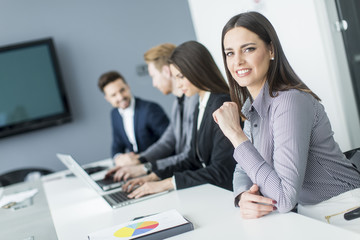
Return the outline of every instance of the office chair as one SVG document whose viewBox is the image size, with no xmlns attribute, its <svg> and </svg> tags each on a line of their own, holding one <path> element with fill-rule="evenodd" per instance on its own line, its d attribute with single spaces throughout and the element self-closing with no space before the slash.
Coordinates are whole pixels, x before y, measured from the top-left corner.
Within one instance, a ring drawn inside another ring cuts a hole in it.
<svg viewBox="0 0 360 240">
<path fill-rule="evenodd" d="M 31 180 L 31 178 L 38 178 L 38 177 L 52 173 L 53 171 L 47 169 L 39 168 L 27 168 L 23 169 L 19 169 L 8 172 L 4 174 L 0 175 L 0 187 L 4 187 L 13 184 L 26 181 L 27 180 Z"/>
<path fill-rule="evenodd" d="M 356 168 L 360 171 L 360 147 L 358 148 L 357 148 L 344 152 L 344 154 Z"/>
</svg>

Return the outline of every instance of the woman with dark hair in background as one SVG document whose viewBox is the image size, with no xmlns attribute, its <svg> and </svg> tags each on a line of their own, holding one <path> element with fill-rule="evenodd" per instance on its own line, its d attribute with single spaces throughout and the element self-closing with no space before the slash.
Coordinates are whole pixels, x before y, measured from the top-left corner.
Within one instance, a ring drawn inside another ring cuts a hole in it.
<svg viewBox="0 0 360 240">
<path fill-rule="evenodd" d="M 345 157 L 334 139 L 329 120 L 319 99 L 297 76 L 286 59 L 276 32 L 270 22 L 258 12 L 248 12 L 237 15 L 230 19 L 223 29 L 222 36 L 222 46 L 224 62 L 229 83 L 232 102 L 225 103 L 213 115 L 216 122 L 235 147 L 234 157 L 237 162 L 233 183 L 236 205 L 240 206 L 240 212 L 243 218 L 256 218 L 261 217 L 277 209 L 281 212 L 291 211 L 297 204 L 299 213 L 338 225 L 355 226 L 359 232 L 359 219 L 345 222 L 343 214 L 336 214 L 343 211 L 348 212 L 360 205 L 360 173 Z M 240 128 L 239 117 L 245 119 L 244 129 Z"/>
<path fill-rule="evenodd" d="M 198 94 L 199 98 L 199 104 L 194 114 L 194 119 L 192 139 L 189 153 L 186 159 L 176 164 L 161 170 L 155 170 L 150 175 L 129 181 L 124 185 L 123 189 L 127 191 L 132 191 L 129 195 L 130 198 L 137 198 L 145 195 L 173 189 L 181 189 L 207 183 L 213 184 L 232 191 L 232 176 L 235 166 L 235 162 L 232 156 L 232 152 L 233 148 L 230 142 L 224 135 L 212 118 L 212 113 L 226 101 L 230 101 L 229 89 L 227 84 L 208 50 L 201 44 L 195 41 L 188 41 L 176 47 L 169 60 L 171 73 L 176 79 L 176 84 L 183 92 L 188 97 Z M 134 190 L 134 186 L 142 185 Z"/>
</svg>

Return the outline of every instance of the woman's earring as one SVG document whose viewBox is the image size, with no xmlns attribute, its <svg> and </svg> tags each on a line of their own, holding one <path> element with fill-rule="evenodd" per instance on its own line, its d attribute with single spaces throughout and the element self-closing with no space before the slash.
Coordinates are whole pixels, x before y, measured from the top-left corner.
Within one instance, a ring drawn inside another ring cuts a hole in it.
<svg viewBox="0 0 360 240">
<path fill-rule="evenodd" d="M 273 57 L 269 60 L 274 60 L 274 57 Z"/>
</svg>

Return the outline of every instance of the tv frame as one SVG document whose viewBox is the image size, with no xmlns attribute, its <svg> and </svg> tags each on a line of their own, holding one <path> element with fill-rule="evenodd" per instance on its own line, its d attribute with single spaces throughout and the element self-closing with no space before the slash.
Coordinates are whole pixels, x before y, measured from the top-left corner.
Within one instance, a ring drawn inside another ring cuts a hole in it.
<svg viewBox="0 0 360 240">
<path fill-rule="evenodd" d="M 61 113 L 45 116 L 37 118 L 3 126 L 0 126 L 0 138 L 2 138 L 10 136 L 28 132 L 53 126 L 61 125 L 72 121 L 72 116 L 69 104 L 64 86 L 64 82 L 62 76 L 56 51 L 55 48 L 53 39 L 50 37 L 46 38 L 18 43 L 8 45 L 4 46 L 0 46 L 0 53 L 3 52 L 25 48 L 34 46 L 38 46 L 43 45 L 48 46 L 51 62 L 54 72 L 58 89 L 60 96 L 60 100 L 63 105 L 64 111 Z"/>
</svg>

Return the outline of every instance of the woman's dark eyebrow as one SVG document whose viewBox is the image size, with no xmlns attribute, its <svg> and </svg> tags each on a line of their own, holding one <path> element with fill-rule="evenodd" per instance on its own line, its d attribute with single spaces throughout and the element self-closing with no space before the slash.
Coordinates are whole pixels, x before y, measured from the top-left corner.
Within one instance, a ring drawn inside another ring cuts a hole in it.
<svg viewBox="0 0 360 240">
<path fill-rule="evenodd" d="M 256 43 L 247 43 L 242 45 L 241 44 L 241 48 L 244 48 L 250 45 L 256 45 Z"/>
<path fill-rule="evenodd" d="M 240 48 L 244 48 L 250 45 L 256 45 L 256 43 L 249 42 L 251 43 L 247 43 L 240 46 Z M 230 47 L 228 48 L 223 49 L 226 51 L 233 50 L 233 48 Z"/>
</svg>

